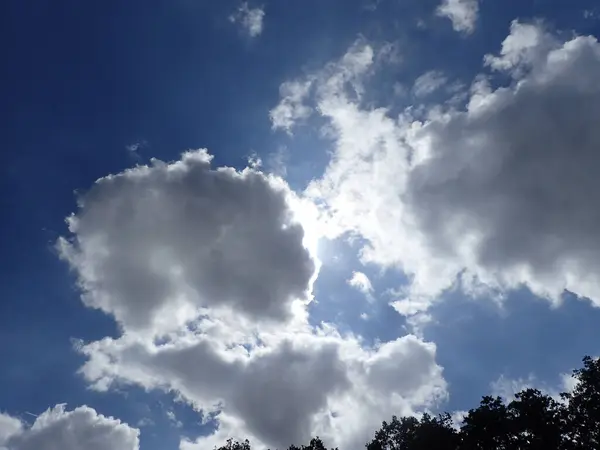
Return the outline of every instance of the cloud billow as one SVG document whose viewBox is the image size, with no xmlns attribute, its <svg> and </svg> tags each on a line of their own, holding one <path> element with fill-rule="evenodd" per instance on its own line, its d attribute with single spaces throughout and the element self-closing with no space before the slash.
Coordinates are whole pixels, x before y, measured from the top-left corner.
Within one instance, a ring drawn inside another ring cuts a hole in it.
<svg viewBox="0 0 600 450">
<path fill-rule="evenodd" d="M 332 444 L 354 448 L 362 445 L 382 419 L 396 411 L 410 414 L 444 400 L 447 394 L 441 367 L 435 362 L 436 346 L 409 334 L 376 347 L 364 347 L 358 336 L 343 336 L 331 325 L 310 326 L 307 307 L 318 265 L 311 242 L 311 204 L 294 194 L 282 179 L 261 173 L 255 165 L 242 170 L 210 167 L 211 158 L 205 150 L 185 152 L 180 160 L 170 163 L 158 161 L 102 178 L 80 197 L 78 211 L 67 220 L 71 234 L 57 242 L 60 254 L 77 274 L 84 304 L 113 315 L 122 328 L 120 337 L 76 343 L 75 349 L 87 358 L 79 373 L 97 392 L 130 385 L 172 392 L 205 415 L 216 417 L 217 430 L 194 441 L 182 440 L 182 449 L 211 448 L 228 437 L 252 438 L 254 443 L 283 448 L 295 442 L 303 442 L 317 433 Z"/>
<path fill-rule="evenodd" d="M 327 120 L 334 155 L 323 175 L 314 179 L 305 194 L 319 203 L 331 238 L 349 233 L 365 239 L 361 254 L 362 261 L 397 268 L 409 276 L 409 283 L 402 288 L 393 304 L 400 313 L 410 315 L 426 310 L 444 291 L 458 285 L 470 295 L 502 296 L 505 292 L 524 287 L 558 305 L 566 289 L 600 304 L 600 286 L 595 275 L 600 264 L 597 234 L 600 216 L 596 194 L 600 136 L 596 124 L 600 118 L 600 90 L 596 81 L 600 73 L 600 45 L 593 36 L 579 36 L 563 42 L 540 23 L 528 24 L 515 21 L 498 55 L 486 55 L 483 67 L 508 74 L 512 84 L 493 88 L 486 73 L 476 76 L 469 90 L 461 94 L 466 100 L 463 107 L 456 107 L 456 97 L 447 103 L 429 107 L 411 106 L 398 117 L 391 117 L 386 108 L 367 108 L 347 89 L 332 82 L 337 77 L 326 72 L 308 103 Z M 368 91 L 368 75 L 373 67 L 373 59 L 355 76 L 355 83 Z M 354 46 L 347 52 L 361 54 L 367 52 Z M 348 67 L 338 73 L 348 77 Z"/>
<path fill-rule="evenodd" d="M 291 304 L 296 300 L 307 300 L 309 284 L 317 266 L 303 244 L 304 230 L 294 219 L 288 204 L 286 188 L 276 180 L 249 169 L 241 172 L 226 168 L 210 170 L 210 156 L 203 150 L 185 153 L 181 161 L 169 164 L 155 160 L 151 166 L 140 166 L 116 175 L 102 178 L 80 198 L 80 210 L 68 219 L 72 238 L 60 238 L 58 245 L 61 255 L 78 274 L 85 304 L 112 314 L 127 329 L 172 328 L 194 318 L 202 307 L 229 307 L 253 319 L 284 321 L 292 316 Z"/>
</svg>

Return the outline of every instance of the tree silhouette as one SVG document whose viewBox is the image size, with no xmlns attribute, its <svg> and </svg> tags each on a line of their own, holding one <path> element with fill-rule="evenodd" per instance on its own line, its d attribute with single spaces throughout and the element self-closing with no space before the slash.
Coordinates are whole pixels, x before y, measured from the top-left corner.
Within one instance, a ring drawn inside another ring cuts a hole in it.
<svg viewBox="0 0 600 450">
<path fill-rule="evenodd" d="M 381 429 L 375 433 L 375 438 L 366 445 L 367 450 L 402 450 L 406 449 L 421 450 L 439 448 L 455 448 L 460 441 L 458 434 L 452 426 L 452 421 L 449 414 L 444 414 L 437 417 L 433 417 L 428 414 L 424 414 L 420 420 L 413 417 L 405 417 L 398 419 L 395 415 L 390 423 L 383 422 Z"/>
<path fill-rule="evenodd" d="M 516 394 L 514 399 L 507 403 L 500 397 L 483 396 L 478 408 L 470 409 L 459 430 L 448 413 L 435 417 L 424 413 L 421 418 L 393 416 L 391 422 L 384 421 L 372 440 L 366 444 L 366 450 L 600 450 L 600 360 L 585 356 L 583 360 L 583 367 L 573 371 L 575 386 L 572 392 L 560 394 L 560 398 L 554 398 L 536 389 L 526 389 Z M 287 450 L 328 450 L 318 437 L 312 439 L 309 444 L 298 447 L 293 445 Z M 228 440 L 226 445 L 216 450 L 250 450 L 250 443 Z"/>
<path fill-rule="evenodd" d="M 236 441 L 230 438 L 231 439 L 228 439 L 225 445 L 219 448 L 219 450 L 251 450 L 250 444 L 248 440 L 246 440 L 242 442 Z"/>
<path fill-rule="evenodd" d="M 575 449 L 600 449 L 600 361 L 587 356 L 583 360 L 584 367 L 573 372 L 577 382 L 572 393 L 561 394 L 567 405 L 566 409 L 567 413 L 565 428 L 565 433 Z"/>
</svg>

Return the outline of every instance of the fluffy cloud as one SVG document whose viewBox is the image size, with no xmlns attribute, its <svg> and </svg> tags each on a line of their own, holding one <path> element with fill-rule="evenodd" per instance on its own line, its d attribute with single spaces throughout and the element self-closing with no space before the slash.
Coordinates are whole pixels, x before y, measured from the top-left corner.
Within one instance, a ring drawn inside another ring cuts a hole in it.
<svg viewBox="0 0 600 450">
<path fill-rule="evenodd" d="M 75 346 L 88 359 L 80 372 L 94 389 L 102 391 L 123 384 L 170 391 L 206 415 L 216 415 L 219 426 L 215 433 L 193 442 L 183 441 L 182 448 L 206 448 L 222 442 L 228 437 L 251 438 L 255 443 L 281 448 L 308 440 L 317 433 L 332 444 L 361 449 L 372 430 L 393 413 L 412 414 L 445 399 L 446 387 L 441 368 L 435 361 L 436 346 L 409 335 L 373 348 L 363 347 L 359 337 L 341 335 L 326 323 L 316 328 L 309 325 L 306 308 L 311 296 L 311 285 L 317 269 L 309 224 L 310 205 L 293 195 L 283 180 L 262 174 L 256 167 L 239 171 L 229 168 L 210 169 L 210 156 L 203 150 L 185 153 L 180 160 L 169 164 L 158 161 L 98 180 L 80 199 L 78 212 L 68 219 L 71 237 L 58 240 L 59 252 L 77 274 L 84 304 L 112 314 L 122 326 L 122 336 Z M 346 59 L 346 67 L 354 68 L 326 89 L 346 84 L 371 53 L 358 53 Z"/>
<path fill-rule="evenodd" d="M 433 405 L 446 397 L 446 386 L 441 369 L 435 362 L 435 346 L 410 335 L 371 349 L 362 348 L 358 340 L 341 336 L 331 329 L 322 329 L 316 333 L 306 329 L 288 333 L 264 334 L 260 336 L 261 344 L 236 345 L 216 338 L 209 333 L 190 334 L 162 345 L 144 342 L 125 336 L 117 340 L 108 339 L 87 345 L 79 349 L 89 358 L 81 373 L 96 389 L 103 390 L 120 383 L 135 383 L 147 389 L 173 390 L 181 397 L 206 413 L 219 413 L 220 425 L 217 435 L 221 440 L 235 431 L 237 437 L 250 437 L 255 443 L 284 448 L 295 442 L 305 442 L 317 433 L 332 444 L 360 448 L 381 420 L 394 413 L 414 414 L 417 409 Z M 203 449 L 207 441 L 215 443 L 214 435 L 195 443 Z"/>
<path fill-rule="evenodd" d="M 495 288 L 517 288 L 524 284 L 538 295 L 558 303 L 565 288 L 600 303 L 600 287 L 594 275 L 600 264 L 598 259 L 597 228 L 600 218 L 596 197 L 599 132 L 595 124 L 600 117 L 600 90 L 594 80 L 600 75 L 600 45 L 593 37 L 578 37 L 547 52 L 544 57 L 513 59 L 510 69 L 525 73 L 513 87 L 491 90 L 484 85 L 477 86 L 465 111 L 452 111 L 424 124 L 415 134 L 411 144 L 422 152 L 423 161 L 413 167 L 405 194 L 419 230 L 437 252 L 464 266 L 470 275 Z"/>
<path fill-rule="evenodd" d="M 600 220 L 597 198 L 597 168 L 600 131 L 595 124 L 600 118 L 600 89 L 595 81 L 600 75 L 600 46 L 594 37 L 576 37 L 563 43 L 536 24 L 514 23 L 499 55 L 485 57 L 485 66 L 510 73 L 514 83 L 494 89 L 483 75 L 475 78 L 463 107 L 442 104 L 427 110 L 412 107 L 398 117 L 391 117 L 385 108 L 367 109 L 345 88 L 316 90 L 315 107 L 328 123 L 328 137 L 333 140 L 334 154 L 323 176 L 311 184 L 305 193 L 320 204 L 332 238 L 347 233 L 359 236 L 365 243 L 361 251 L 362 261 L 398 268 L 409 276 L 409 283 L 394 304 L 402 314 L 414 314 L 427 309 L 433 300 L 450 287 L 458 286 L 473 295 L 500 295 L 508 290 L 527 287 L 535 294 L 558 304 L 565 289 L 600 303 L 600 286 L 595 275 L 600 266 L 597 230 Z"/>
<path fill-rule="evenodd" d="M 168 330 L 179 326 L 198 315 L 206 307 L 233 309 L 247 317 L 268 321 L 284 321 L 293 317 L 293 302 L 308 300 L 311 279 L 315 272 L 315 263 L 304 245 L 305 234 L 302 226 L 295 221 L 290 206 L 290 192 L 282 181 L 250 169 L 240 172 L 227 168 L 210 170 L 210 156 L 203 150 L 185 153 L 181 160 L 170 165 L 154 159 L 151 166 L 140 166 L 117 175 L 102 178 L 80 198 L 80 210 L 68 219 L 72 238 L 59 240 L 58 247 L 61 255 L 78 274 L 85 304 L 112 314 L 126 329 L 147 330 Z"/>
<path fill-rule="evenodd" d="M 300 120 L 306 119 L 311 115 L 312 111 L 304 102 L 310 92 L 313 81 L 312 79 L 301 81 L 292 81 L 286 82 L 281 85 L 279 90 L 282 100 L 275 108 L 270 111 L 270 117 L 272 122 L 272 126 L 275 130 L 279 128 L 290 132 L 291 128 Z"/>
<path fill-rule="evenodd" d="M 341 59 L 330 63 L 318 73 L 310 75 L 303 79 L 284 82 L 279 89 L 281 100 L 270 112 L 270 116 L 273 129 L 282 129 L 291 134 L 292 128 L 305 121 L 313 112 L 313 107 L 306 104 L 315 89 L 321 97 L 336 96 L 343 88 L 349 88 L 353 97 L 360 98 L 363 92 L 362 77 L 371 69 L 377 60 L 386 59 L 397 60 L 396 50 L 390 45 L 384 46 L 378 54 L 361 40 L 357 40 Z"/>
<path fill-rule="evenodd" d="M 21 434 L 23 430 L 23 423 L 18 419 L 6 414 L 0 413 L 0 450 L 4 450 L 8 448 L 4 445 L 6 445 L 9 439 L 14 436 Z"/>
<path fill-rule="evenodd" d="M 474 31 L 479 11 L 479 0 L 443 0 L 441 5 L 436 10 L 437 15 L 448 18 L 452 23 L 453 29 L 458 32 L 471 33 Z"/>
<path fill-rule="evenodd" d="M 486 65 L 495 70 L 509 72 L 516 78 L 523 76 L 524 72 L 535 65 L 543 65 L 545 60 L 551 50 L 558 47 L 562 44 L 549 33 L 545 29 L 543 23 L 532 24 L 513 21 L 510 28 L 510 33 L 502 43 L 501 50 L 499 55 L 486 55 L 484 59 Z"/>
<path fill-rule="evenodd" d="M 371 282 L 367 275 L 362 272 L 354 271 L 351 278 L 347 281 L 349 285 L 355 288 L 364 294 L 369 300 L 373 300 L 372 294 L 373 292 L 373 287 Z"/>
<path fill-rule="evenodd" d="M 263 9 L 258 7 L 256 8 L 250 8 L 247 2 L 243 2 L 238 8 L 236 12 L 229 17 L 230 21 L 233 23 L 239 23 L 248 35 L 253 38 L 259 36 L 262 32 L 265 13 Z"/>
<path fill-rule="evenodd" d="M 57 405 L 38 416 L 31 427 L 26 427 L 20 420 L 0 413 L 0 449 L 15 450 L 79 450 L 83 448 L 91 450 L 139 450 L 139 430 L 132 428 L 116 419 L 98 414 L 94 409 L 85 406 L 77 408 L 72 411 L 66 411 L 64 405 Z"/>
</svg>

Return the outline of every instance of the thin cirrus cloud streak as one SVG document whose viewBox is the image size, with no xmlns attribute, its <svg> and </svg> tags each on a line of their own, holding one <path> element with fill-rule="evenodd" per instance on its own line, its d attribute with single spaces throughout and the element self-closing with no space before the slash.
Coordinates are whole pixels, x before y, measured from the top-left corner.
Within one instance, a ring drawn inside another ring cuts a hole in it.
<svg viewBox="0 0 600 450">
<path fill-rule="evenodd" d="M 308 301 L 311 281 L 316 272 L 316 263 L 304 245 L 306 233 L 302 225 L 295 221 L 289 205 L 292 194 L 283 180 L 248 169 L 240 172 L 230 169 L 210 170 L 211 156 L 204 150 L 185 153 L 180 161 L 170 165 L 154 159 L 151 166 L 142 166 L 98 180 L 80 201 L 81 211 L 67 220 L 74 239 L 58 239 L 59 254 L 78 272 L 84 304 L 113 315 L 124 328 L 154 332 L 180 326 L 194 318 L 200 306 L 235 309 L 246 317 L 268 321 L 287 320 L 294 315 L 294 301 Z"/>
</svg>

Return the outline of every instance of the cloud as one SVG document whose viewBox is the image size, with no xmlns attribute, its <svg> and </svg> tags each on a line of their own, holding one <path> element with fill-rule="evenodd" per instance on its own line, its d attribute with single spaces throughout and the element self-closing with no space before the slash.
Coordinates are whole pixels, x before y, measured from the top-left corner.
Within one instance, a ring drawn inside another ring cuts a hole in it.
<svg viewBox="0 0 600 450">
<path fill-rule="evenodd" d="M 532 388 L 536 388 L 539 384 L 533 374 L 531 374 L 526 378 L 511 379 L 502 375 L 496 380 L 495 380 L 489 385 L 492 391 L 490 395 L 502 397 L 505 401 L 509 402 L 515 399 L 516 394 L 524 390 Z"/>
<path fill-rule="evenodd" d="M 446 387 L 441 368 L 435 362 L 435 346 L 409 335 L 371 349 L 362 348 L 358 340 L 341 336 L 332 329 L 314 332 L 306 328 L 287 333 L 260 334 L 261 346 L 256 343 L 240 345 L 204 332 L 179 338 L 167 344 L 157 345 L 124 336 L 118 340 L 107 339 L 84 346 L 80 350 L 89 358 L 81 372 L 94 388 L 105 391 L 115 384 L 136 384 L 148 389 L 171 390 L 206 414 L 218 414 L 219 428 L 216 432 L 220 439 L 227 437 L 251 438 L 255 443 L 284 448 L 295 442 L 304 442 L 317 434 L 332 444 L 360 448 L 383 419 L 394 413 L 414 414 L 417 409 L 434 405 L 446 398 Z M 215 435 L 200 439 L 196 444 L 200 449 L 215 441 Z M 189 441 L 186 448 L 196 448 Z"/>
<path fill-rule="evenodd" d="M 333 238 L 345 235 L 356 236 L 363 243 L 360 254 L 362 261 L 400 270 L 409 278 L 393 304 L 402 314 L 411 315 L 425 310 L 447 289 L 460 288 L 469 295 L 502 298 L 503 293 L 525 287 L 558 306 L 565 289 L 600 304 L 600 286 L 595 275 L 600 268 L 597 231 L 600 220 L 597 174 L 600 132 L 596 124 L 600 117 L 600 89 L 595 81 L 600 74 L 600 46 L 594 37 L 579 36 L 564 42 L 548 34 L 539 24 L 528 25 L 514 22 L 499 55 L 486 57 L 484 69 L 505 70 L 514 78 L 512 84 L 492 88 L 485 74 L 475 77 L 463 107 L 445 103 L 429 108 L 416 105 L 393 118 L 385 108 L 368 108 L 341 84 L 321 79 L 311 100 L 325 121 L 334 154 L 323 175 L 311 182 L 305 194 L 321 206 L 325 232 Z M 370 67 L 365 67 L 355 82 L 366 88 Z M 358 53 L 354 46 L 348 53 Z"/>
<path fill-rule="evenodd" d="M 253 38 L 259 36 L 263 30 L 265 13 L 263 8 L 259 7 L 254 8 L 250 8 L 247 2 L 243 2 L 238 8 L 236 12 L 229 17 L 229 20 L 233 23 L 239 23 L 248 35 Z"/>
<path fill-rule="evenodd" d="M 305 105 L 304 102 L 310 91 L 313 81 L 309 79 L 304 81 L 292 81 L 286 82 L 281 85 L 279 90 L 282 100 L 277 106 L 270 111 L 270 116 L 273 129 L 282 129 L 289 132 L 294 124 L 301 120 L 307 119 L 312 114 L 312 109 Z"/>
<path fill-rule="evenodd" d="M 279 89 L 281 100 L 270 112 L 270 116 L 273 129 L 281 129 L 291 134 L 292 128 L 304 122 L 313 112 L 313 107 L 306 104 L 314 87 L 320 96 L 333 96 L 344 87 L 348 87 L 355 98 L 360 98 L 363 91 L 362 78 L 372 67 L 377 59 L 390 59 L 394 61 L 398 58 L 395 46 L 385 45 L 377 55 L 374 50 L 359 39 L 351 47 L 340 60 L 329 63 L 319 73 L 309 75 L 304 79 L 283 82 Z"/>
<path fill-rule="evenodd" d="M 347 281 L 349 285 L 355 288 L 364 294 L 370 301 L 373 299 L 372 295 L 373 291 L 373 287 L 370 280 L 367 275 L 361 272 L 354 271 L 351 278 Z"/>
<path fill-rule="evenodd" d="M 549 53 L 553 48 L 557 48 L 560 44 L 553 36 L 546 31 L 542 23 L 532 24 L 515 21 L 511 22 L 510 33 L 503 42 L 501 48 L 500 55 L 486 55 L 484 59 L 486 65 L 497 71 L 504 71 L 512 74 L 516 78 L 523 76 L 523 70 L 527 70 L 535 65 L 543 64 Z"/>
<path fill-rule="evenodd" d="M 425 73 L 417 78 L 414 83 L 412 91 L 415 96 L 419 97 L 423 97 L 431 94 L 437 90 L 447 82 L 446 78 L 442 72 L 434 70 Z"/>
<path fill-rule="evenodd" d="M 451 415 L 452 426 L 457 430 L 461 430 L 460 429 L 464 423 L 464 419 L 468 416 L 468 411 L 460 410 L 457 411 L 454 411 Z"/>
<path fill-rule="evenodd" d="M 292 195 L 283 180 L 265 175 L 250 168 L 240 172 L 230 168 L 210 169 L 210 156 L 205 150 L 186 152 L 179 161 L 169 164 L 154 159 L 150 166 L 141 166 L 100 179 L 79 200 L 79 211 L 67 219 L 71 236 L 58 241 L 59 252 L 78 276 L 84 304 L 113 315 L 122 326 L 130 330 L 164 330 L 174 329 L 197 316 L 206 307 L 234 309 L 243 316 L 259 320 L 279 322 L 292 318 L 294 301 L 309 301 L 309 292 L 316 265 L 305 245 L 306 231 L 294 218 L 290 205 Z"/>
<path fill-rule="evenodd" d="M 501 397 L 507 402 L 514 400 L 517 393 L 527 389 L 537 389 L 548 395 L 557 401 L 561 401 L 560 393 L 571 392 L 575 387 L 577 379 L 570 374 L 560 374 L 560 383 L 555 386 L 548 386 L 548 384 L 540 381 L 535 375 L 529 374 L 527 378 L 522 378 L 512 379 L 502 375 L 490 384 L 492 391 L 491 395 Z"/>
<path fill-rule="evenodd" d="M 91 450 L 139 450 L 139 430 L 129 426 L 116 419 L 99 414 L 93 409 L 86 406 L 79 407 L 71 411 L 65 411 L 65 405 L 57 405 L 38 416 L 32 426 L 25 426 L 20 420 L 0 413 L 0 449 L 5 448 L 9 450 L 79 450 L 83 448 Z"/>
<path fill-rule="evenodd" d="M 507 290 L 526 286 L 537 295 L 558 304 L 564 291 L 569 290 L 600 304 L 600 288 L 594 275 L 600 263 L 597 257 L 597 227 L 600 217 L 596 198 L 597 178 L 593 168 L 598 161 L 597 147 L 600 142 L 600 135 L 595 124 L 600 117 L 600 90 L 593 80 L 600 74 L 600 45 L 593 37 L 577 37 L 546 52 L 544 57 L 520 58 L 509 67 L 512 73 L 524 73 L 514 86 L 490 90 L 485 84 L 476 86 L 465 111 L 453 111 L 433 119 L 418 129 L 410 143 L 422 155 L 423 161 L 414 166 L 409 178 L 405 197 L 418 229 L 438 255 L 463 266 L 467 275 L 495 289 Z"/>
<path fill-rule="evenodd" d="M 171 392 L 208 416 L 216 417 L 218 430 L 196 441 L 182 441 L 182 448 L 207 448 L 229 437 L 250 438 L 258 445 L 283 448 L 318 434 L 332 444 L 361 449 L 373 430 L 393 413 L 412 414 L 444 400 L 447 394 L 441 367 L 435 362 L 436 346 L 410 334 L 375 347 L 364 347 L 359 337 L 343 336 L 327 323 L 314 328 L 309 324 L 307 307 L 318 265 L 314 256 L 311 204 L 293 194 L 281 179 L 263 174 L 254 166 L 240 171 L 228 168 L 211 169 L 208 152 L 201 150 L 184 153 L 179 161 L 168 163 L 157 161 L 100 179 L 79 199 L 79 210 L 68 219 L 70 237 L 59 239 L 58 250 L 78 277 L 83 303 L 113 315 L 121 326 L 122 336 L 88 343 L 77 342 L 74 348 L 88 359 L 79 373 L 98 392 L 128 384 Z M 360 53 L 348 59 L 348 65 L 361 65 Z"/>
<path fill-rule="evenodd" d="M 452 22 L 453 29 L 458 32 L 469 34 L 474 31 L 479 11 L 479 0 L 443 0 L 436 10 L 437 16 L 446 17 Z"/>
</svg>

